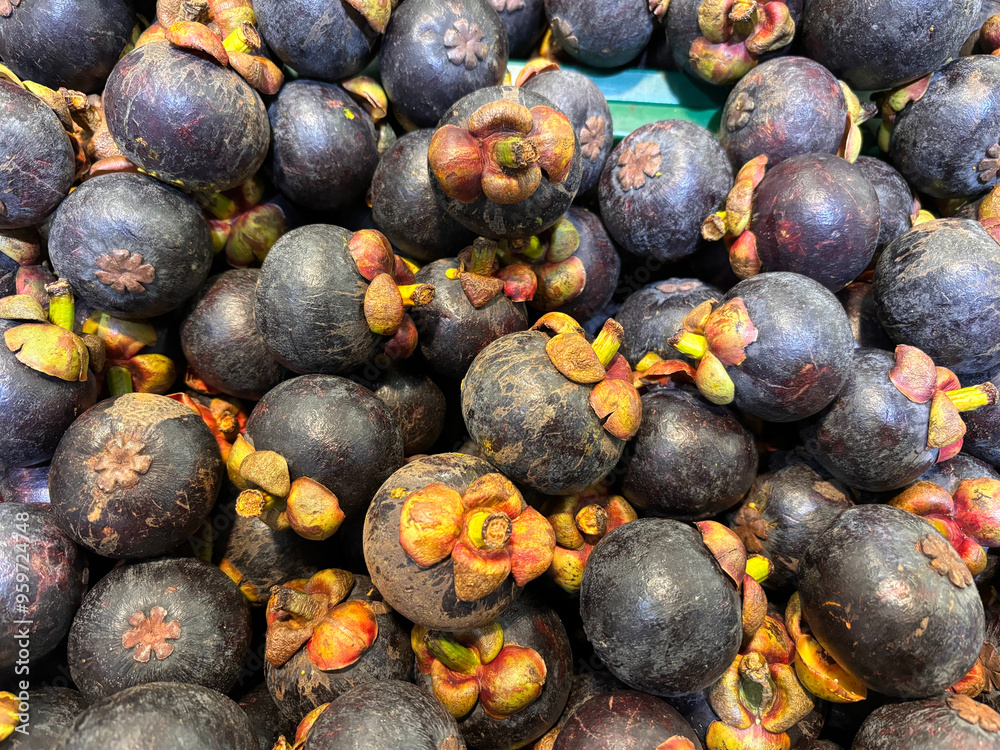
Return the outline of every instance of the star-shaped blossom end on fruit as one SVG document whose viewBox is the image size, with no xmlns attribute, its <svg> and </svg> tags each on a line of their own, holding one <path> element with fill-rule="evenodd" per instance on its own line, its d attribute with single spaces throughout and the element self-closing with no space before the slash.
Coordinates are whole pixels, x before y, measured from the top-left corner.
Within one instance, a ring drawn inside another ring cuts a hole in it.
<svg viewBox="0 0 1000 750">
<path fill-rule="evenodd" d="M 482 41 L 486 35 L 477 24 L 470 24 L 468 20 L 460 18 L 445 33 L 443 39 L 449 61 L 456 65 L 463 65 L 468 70 L 474 70 L 480 61 L 485 59 L 489 47 Z"/>
<path fill-rule="evenodd" d="M 662 161 L 662 157 L 659 144 L 652 141 L 642 141 L 622 150 L 618 158 L 618 167 L 617 178 L 623 190 L 628 191 L 642 188 L 646 183 L 648 178 L 656 177 Z"/>
<path fill-rule="evenodd" d="M 152 265 L 143 262 L 143 254 L 133 253 L 124 249 L 116 249 L 98 256 L 96 263 L 99 269 L 95 274 L 98 281 L 119 293 L 127 292 L 137 294 L 145 291 L 145 284 L 151 283 L 155 277 L 155 270 Z"/>
</svg>

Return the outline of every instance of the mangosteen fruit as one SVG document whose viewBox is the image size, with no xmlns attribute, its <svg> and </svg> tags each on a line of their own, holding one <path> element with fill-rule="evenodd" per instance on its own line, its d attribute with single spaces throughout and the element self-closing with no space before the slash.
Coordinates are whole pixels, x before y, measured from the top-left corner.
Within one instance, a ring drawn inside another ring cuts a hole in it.
<svg viewBox="0 0 1000 750">
<path fill-rule="evenodd" d="M 635 367 L 646 354 L 653 353 L 666 360 L 683 357 L 681 353 L 669 344 L 669 340 L 682 327 L 684 319 L 691 310 L 706 301 L 721 298 L 725 292 L 698 279 L 690 278 L 669 278 L 662 281 L 652 282 L 629 295 L 615 314 L 615 318 L 622 326 L 625 333 L 625 339 L 620 352 Z"/>
<path fill-rule="evenodd" d="M 715 404 L 733 403 L 743 412 L 767 421 L 788 422 L 802 419 L 825 408 L 842 389 L 851 367 L 854 341 L 847 316 L 836 297 L 816 280 L 791 272 L 772 272 L 751 277 L 733 286 L 716 307 L 704 302 L 686 317 L 681 330 L 670 341 L 680 351 L 699 360 L 694 382 L 702 394 Z"/>
<path fill-rule="evenodd" d="M 259 170 L 267 154 L 270 132 L 266 108 L 257 92 L 235 72 L 219 65 L 217 61 L 162 41 L 152 41 L 133 50 L 122 58 L 111 73 L 104 92 L 104 110 L 109 131 L 121 152 L 144 172 L 164 181 L 191 190 L 224 190 L 243 184 Z"/>
<path fill-rule="evenodd" d="M 720 208 L 733 185 L 733 168 L 723 148 L 709 130 L 682 120 L 663 120 L 642 126 L 625 137 L 608 158 L 601 176 L 599 192 L 601 216 L 612 238 L 624 249 L 641 258 L 659 261 L 671 261 L 692 254 L 700 246 L 700 213 L 707 215 Z"/>
<path fill-rule="evenodd" d="M 854 165 L 871 184 L 877 193 L 880 217 L 880 228 L 877 250 L 881 251 L 886 246 L 913 226 L 914 214 L 916 213 L 913 192 L 901 174 L 891 165 L 881 159 L 870 156 L 859 156 Z"/>
<path fill-rule="evenodd" d="M 428 165 L 432 186 L 439 204 L 454 218 L 477 233 L 495 239 L 525 239 L 550 227 L 568 210 L 579 188 L 582 175 L 581 148 L 569 118 L 541 95 L 529 90 L 507 86 L 493 86 L 475 91 L 454 102 L 438 123 L 428 149 Z"/>
<path fill-rule="evenodd" d="M 771 563 L 769 577 L 763 583 L 765 588 L 776 590 L 796 586 L 800 561 L 806 550 L 844 510 L 853 506 L 846 489 L 838 482 L 825 477 L 804 461 L 795 461 L 789 465 L 759 476 L 730 521 L 731 528 L 736 532 L 749 554 L 759 554 Z"/>
<path fill-rule="evenodd" d="M 445 425 L 447 406 L 444 392 L 421 368 L 403 365 L 396 365 L 387 369 L 380 379 L 373 385 L 373 391 L 388 407 L 400 427 L 404 445 L 404 456 L 428 453 L 440 435 Z"/>
<path fill-rule="evenodd" d="M 99 93 L 130 39 L 137 19 L 130 0 L 86 0 L 70 4 L 56 2 L 26 3 L 8 1 L 0 9 L 0 56 L 16 75 L 54 89 L 64 88 L 85 93 Z"/>
<path fill-rule="evenodd" d="M 430 261 L 454 255 L 474 240 L 474 233 L 462 225 L 444 211 L 437 203 L 427 168 L 427 153 L 434 131 L 430 129 L 421 129 L 402 136 L 382 155 L 372 177 L 369 193 L 373 220 L 377 228 L 402 252 L 419 260 Z"/>
<path fill-rule="evenodd" d="M 412 668 L 409 628 L 382 599 L 368 577 L 341 570 L 327 569 L 318 572 L 308 579 L 296 579 L 272 588 L 267 606 L 266 677 L 269 693 L 283 714 L 294 721 L 359 685 L 390 680 L 409 680 Z"/>
<path fill-rule="evenodd" d="M 49 467 L 46 465 L 26 468 L 16 468 L 0 470 L 0 499 L 4 502 L 49 504 L 48 483 Z"/>
<path fill-rule="evenodd" d="M 993 303 L 1000 288 L 1000 244 L 977 222 L 966 219 L 939 219 L 917 225 L 888 245 L 878 259 L 872 283 L 879 320 L 892 341 L 921 348 L 940 366 L 951 369 L 960 376 L 990 371 L 1000 365 L 1000 342 L 993 312 Z"/>
<path fill-rule="evenodd" d="M 96 402 L 99 385 L 97 377 L 90 369 L 90 352 L 84 340 L 67 328 L 51 323 L 39 303 L 29 295 L 16 295 L 0 299 L 0 331 L 3 335 L 4 346 L 0 346 L 0 423 L 6 437 L 0 445 L 0 468 L 12 468 L 30 466 L 50 459 L 65 431 L 76 418 Z M 71 313 L 67 322 L 71 328 L 73 321 Z"/>
<path fill-rule="evenodd" d="M 673 387 L 652 387 L 642 397 L 642 420 L 638 433 L 627 447 L 620 468 L 622 493 L 633 505 L 651 515 L 686 520 L 700 520 L 715 516 L 737 503 L 751 487 L 757 474 L 758 454 L 754 437 L 742 420 L 727 407 L 713 404 L 695 392 Z"/>
<path fill-rule="evenodd" d="M 585 671 L 579 674 L 574 675 L 570 694 L 565 708 L 557 723 L 540 739 L 535 743 L 534 750 L 552 750 L 559 733 L 580 706 L 584 705 L 590 698 L 599 693 L 626 689 L 623 684 L 608 672 Z"/>
<path fill-rule="evenodd" d="M 437 630 L 452 631 L 473 629 L 493 621 L 511 605 L 523 586 L 546 571 L 551 562 L 556 539 L 550 525 L 538 511 L 527 505 L 515 486 L 483 460 L 456 452 L 418 458 L 399 469 L 378 490 L 366 516 L 364 530 L 364 555 L 373 583 L 391 607 L 414 623 Z"/>
<path fill-rule="evenodd" d="M 78 716 L 69 729 L 68 736 L 58 750 L 100 750 L 111 747 L 141 747 L 145 750 L 177 750 L 182 747 L 203 750 L 259 750 L 259 744 L 249 719 L 234 701 L 210 688 L 174 682 L 158 682 L 127 688 L 105 700 L 91 706 Z"/>
<path fill-rule="evenodd" d="M 295 722 L 282 715 L 272 699 L 265 682 L 260 682 L 250 689 L 231 695 L 251 721 L 259 742 L 261 750 L 272 750 L 281 736 L 294 736 Z"/>
<path fill-rule="evenodd" d="M 604 95 L 593 79 L 577 71 L 560 69 L 555 63 L 545 62 L 540 69 L 531 68 L 518 74 L 517 85 L 537 93 L 549 100 L 568 117 L 577 136 L 583 161 L 583 172 L 578 192 L 581 196 L 598 184 L 604 165 L 614 145 L 614 128 L 609 106 Z"/>
<path fill-rule="evenodd" d="M 292 201 L 313 211 L 333 211 L 365 195 L 379 158 L 375 128 L 372 119 L 345 90 L 336 84 L 299 79 L 285 85 L 268 109 L 272 135 L 272 149 L 271 176 L 277 188 Z"/>
<path fill-rule="evenodd" d="M 264 40 L 277 57 L 302 77 L 336 81 L 360 73 L 375 56 L 379 37 L 385 30 L 390 14 L 388 4 L 355 0 L 296 0 L 290 3 L 277 0 L 256 0 L 252 5 Z"/>
<path fill-rule="evenodd" d="M 723 675 L 737 654 L 743 637 L 740 596 L 733 580 L 727 576 L 697 530 L 678 521 L 648 518 L 626 523 L 604 537 L 594 549 L 585 567 L 580 594 L 580 610 L 584 629 L 597 655 L 614 675 L 633 688 L 656 695 L 676 695 L 703 690 Z M 580 710 L 574 720 L 582 722 Z"/>
<path fill-rule="evenodd" d="M 0 550 L 4 573 L 0 593 L 3 609 L 0 615 L 0 634 L 5 635 L 0 652 L 0 667 L 13 673 L 16 667 L 27 671 L 29 661 L 34 661 L 53 651 L 69 630 L 74 613 L 86 586 L 88 573 L 85 557 L 70 538 L 60 529 L 47 506 L 4 501 L 0 506 L 0 529 L 3 533 Z"/>
<path fill-rule="evenodd" d="M 563 313 L 547 313 L 529 330 L 506 335 L 480 351 L 461 384 L 461 404 L 466 427 L 484 457 L 512 479 L 545 494 L 562 495 L 582 491 L 610 472 L 620 459 L 626 442 L 639 430 L 642 406 L 631 380 L 631 367 L 617 351 L 624 336 L 620 325 L 611 318 L 591 345 L 577 322 Z"/>
<path fill-rule="evenodd" d="M 949 459 L 935 464 L 922 475 L 919 479 L 929 481 L 941 487 L 952 495 L 961 482 L 967 479 L 987 478 L 1000 480 L 1000 474 L 989 464 L 963 451 Z M 979 411 L 967 412 L 963 417 L 963 421 Z M 993 408 L 984 405 L 983 410 Z"/>
<path fill-rule="evenodd" d="M 412 642 L 416 658 L 415 683 L 432 693 L 456 719 L 468 747 L 474 750 L 507 750 L 528 745 L 541 736 L 557 721 L 565 706 L 572 686 L 572 654 L 565 628 L 557 612 L 529 595 L 519 599 L 493 622 L 475 629 L 448 633 L 417 626 L 412 629 Z"/>
<path fill-rule="evenodd" d="M 543 33 L 545 21 L 543 0 L 490 0 L 490 4 L 498 14 L 507 32 L 510 54 L 513 59 L 529 59 L 531 55 Z"/>
<path fill-rule="evenodd" d="M 0 229 L 29 227 L 39 223 L 55 209 L 67 194 L 75 178 L 76 167 L 74 150 L 66 131 L 54 112 L 41 99 L 10 80 L 0 80 L 0 145 L 0 156 L 3 166 L 0 170 Z"/>
<path fill-rule="evenodd" d="M 869 688 L 890 696 L 915 699 L 939 694 L 963 677 L 976 661 L 984 640 L 984 608 L 968 568 L 954 549 L 929 522 L 889 505 L 865 505 L 845 510 L 807 549 L 798 570 L 802 614 L 816 639 L 840 667 L 861 680 Z"/>
<path fill-rule="evenodd" d="M 552 750 L 626 750 L 632 747 L 654 747 L 666 750 L 702 750 L 702 743 L 688 722 L 673 708 L 661 699 L 633 690 L 616 690 L 596 694 L 583 703 L 566 723 L 556 740 Z"/>
<path fill-rule="evenodd" d="M 4 750 L 50 750 L 68 737 L 69 728 L 77 716 L 89 706 L 88 700 L 78 691 L 68 688 L 47 686 L 24 691 L 18 695 L 11 693 L 0 693 L 0 705 L 3 709 L 3 717 L 0 721 L 0 737 L 8 739 L 3 744 Z M 7 713 L 9 704 L 11 712 Z"/>
<path fill-rule="evenodd" d="M 804 57 L 784 56 L 766 61 L 748 72 L 731 90 L 723 110 L 719 130 L 720 141 L 735 166 L 741 166 L 759 155 L 767 155 L 769 164 L 773 166 L 790 157 L 814 153 L 836 154 L 841 151 L 852 122 L 849 106 L 842 83 L 819 63 Z"/>
<path fill-rule="evenodd" d="M 149 557 L 167 552 L 194 533 L 215 503 L 222 482 L 223 466 L 217 442 L 197 412 L 165 396 L 142 393 L 129 393 L 100 402 L 71 424 L 60 441 L 52 461 L 49 478 L 51 505 L 57 523 L 78 543 L 99 554 L 112 558 Z"/>
<path fill-rule="evenodd" d="M 307 716 L 299 726 L 296 737 L 304 750 L 365 750 L 376 746 L 382 750 L 465 750 L 466 745 L 453 718 L 436 699 L 427 692 L 409 683 L 396 680 L 385 681 L 361 685 L 343 694 L 314 715 Z"/>
<path fill-rule="evenodd" d="M 267 347 L 277 361 L 294 372 L 337 374 L 354 370 L 381 352 L 393 358 L 406 358 L 417 347 L 417 330 L 406 311 L 433 299 L 434 287 L 413 284 L 412 272 L 393 252 L 387 239 L 376 230 L 362 229 L 353 233 L 336 226 L 315 224 L 301 227 L 282 236 L 271 248 L 261 268 L 254 305 L 254 322 Z"/>
<path fill-rule="evenodd" d="M 994 709 L 963 694 L 947 693 L 923 700 L 897 703 L 879 707 L 863 723 L 854 742 L 855 750 L 926 750 L 946 746 L 955 750 L 984 750 L 995 747 L 1000 740 L 1000 715 Z"/>
<path fill-rule="evenodd" d="M 270 391 L 255 407 L 247 422 L 244 436 L 239 437 L 227 462 L 230 477 L 242 492 L 236 504 L 238 514 L 258 518 L 278 529 L 292 528 L 307 539 L 322 540 L 332 535 L 346 518 L 360 518 L 378 488 L 403 462 L 403 441 L 399 426 L 388 407 L 369 390 L 343 377 L 312 375 L 289 379 Z"/>
<path fill-rule="evenodd" d="M 551 27 L 554 41 L 564 52 L 585 65 L 603 68 L 622 66 L 638 57 L 651 38 L 654 28 L 654 18 L 647 0 L 628 0 L 624 3 L 613 0 L 599 0 L 592 4 L 583 5 L 566 0 L 544 0 L 546 16 Z"/>
<path fill-rule="evenodd" d="M 463 97 L 480 89 L 499 85 L 503 79 L 508 59 L 509 43 L 504 24 L 488 0 L 409 0 L 394 11 L 380 48 L 379 59 L 381 80 L 397 117 L 417 127 L 432 127 Z"/>
<path fill-rule="evenodd" d="M 856 281 L 849 284 L 837 293 L 837 297 L 841 302 L 848 317 L 856 345 L 863 348 L 876 348 L 891 351 L 895 346 L 879 322 L 872 283 Z"/>
<path fill-rule="evenodd" d="M 987 463 L 995 468 L 1000 465 L 1000 407 L 994 405 L 983 407 L 966 415 L 964 419 L 967 429 L 962 448 L 967 453 Z M 968 382 L 993 382 L 1000 378 L 996 375 L 990 376 L 973 376 L 968 378 Z"/>
<path fill-rule="evenodd" d="M 997 133 L 1000 128 L 1000 60 L 990 55 L 977 55 L 957 59 L 943 66 L 928 79 L 923 79 L 889 95 L 883 103 L 883 119 L 891 122 L 891 133 L 880 133 L 880 142 L 887 147 L 891 161 L 915 190 L 937 198 L 972 198 L 998 183 L 996 152 L 1000 156 Z M 973 6 L 977 0 L 957 0 L 922 12 L 956 14 L 954 5 Z M 910 55 L 902 55 L 899 60 L 910 60 Z"/>
<path fill-rule="evenodd" d="M 854 353 L 844 387 L 827 409 L 801 426 L 800 437 L 811 456 L 836 478 L 854 489 L 883 491 L 901 488 L 915 480 L 936 462 L 945 461 L 959 452 L 965 427 L 959 413 L 995 402 L 995 388 L 990 384 L 960 388 L 957 377 L 943 368 L 936 368 L 931 358 L 917 348 L 901 345 L 892 353 L 877 349 L 859 349 Z"/>
<path fill-rule="evenodd" d="M 527 329 L 530 322 L 524 302 L 534 290 L 531 276 L 521 271 L 529 280 L 528 285 L 518 284 L 519 276 L 501 277 L 497 254 L 498 243 L 485 238 L 478 238 L 456 258 L 437 260 L 421 268 L 414 277 L 418 283 L 433 286 L 435 290 L 434 300 L 413 310 L 412 316 L 418 332 L 421 351 L 432 369 L 441 375 L 458 379 L 463 377 L 478 354 L 487 346 L 502 336 Z"/>
<path fill-rule="evenodd" d="M 249 609 L 241 593 L 222 571 L 206 562 L 190 558 L 165 559 L 119 566 L 106 575 L 88 592 L 74 618 L 68 641 L 68 662 L 74 682 L 85 696 L 95 701 L 136 685 L 160 682 L 179 682 L 200 685 L 225 693 L 235 684 L 250 646 L 251 628 Z"/>
<path fill-rule="evenodd" d="M 69 282 L 81 299 L 93 308 L 126 318 L 147 318 L 163 314 L 178 307 L 195 292 L 208 275 L 213 259 L 212 244 L 208 225 L 195 202 L 180 192 L 146 175 L 124 173 L 98 176 L 81 185 L 60 205 L 52 221 L 48 239 L 50 259 L 57 274 Z"/>
<path fill-rule="evenodd" d="M 288 376 L 288 371 L 276 361 L 265 345 L 254 323 L 253 310 L 260 271 L 256 269 L 232 269 L 207 280 L 198 291 L 180 330 L 181 345 L 188 362 L 196 365 L 199 377 L 212 389 L 238 398 L 259 399 Z"/>
</svg>

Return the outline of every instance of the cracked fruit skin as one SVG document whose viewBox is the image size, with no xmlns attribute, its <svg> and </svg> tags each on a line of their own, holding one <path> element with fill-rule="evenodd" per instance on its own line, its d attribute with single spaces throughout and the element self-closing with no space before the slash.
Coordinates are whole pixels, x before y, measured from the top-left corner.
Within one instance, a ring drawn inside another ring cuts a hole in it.
<svg viewBox="0 0 1000 750">
<path fill-rule="evenodd" d="M 608 433 L 589 403 L 593 386 L 574 383 L 552 365 L 546 350 L 550 338 L 541 331 L 515 332 L 496 340 L 478 354 L 462 382 L 462 411 L 467 429 L 486 458 L 514 481 L 524 483 L 544 494 L 563 495 L 583 491 L 611 471 L 621 457 L 626 442 Z"/>
<path fill-rule="evenodd" d="M 639 431 L 627 447 L 620 468 L 624 470 L 621 482 L 623 495 L 637 507 L 653 515 L 685 520 L 700 520 L 713 517 L 737 503 L 750 488 L 757 473 L 758 453 L 753 435 L 740 418 L 727 407 L 712 404 L 696 393 L 680 389 L 665 388 L 651 390 L 642 396 L 643 416 Z"/>
<path fill-rule="evenodd" d="M 14 731 L 4 745 L 12 750 L 41 750 L 45 748 L 58 747 L 60 743 L 68 738 L 69 728 L 77 716 L 90 705 L 87 699 L 78 691 L 63 687 L 40 687 L 28 691 L 28 702 L 31 707 L 28 735 Z"/>
<path fill-rule="evenodd" d="M 218 496 L 224 470 L 217 442 L 198 412 L 162 395 L 131 393 L 102 401 L 71 424 L 61 440 L 52 461 L 49 477 L 51 505 L 56 521 L 74 540 L 93 552 L 116 559 L 153 556 L 166 553 L 192 535 L 206 517 Z"/>
<path fill-rule="evenodd" d="M 440 481 L 463 496 L 472 482 L 484 475 L 495 472 L 495 468 L 481 459 L 457 453 L 447 453 L 420 458 L 405 465 L 388 478 L 378 490 L 368 510 L 364 526 L 364 556 L 373 582 L 390 606 L 410 621 L 432 629 L 451 631 L 473 628 L 491 622 L 506 610 L 521 592 L 512 575 L 508 575 L 494 591 L 471 603 L 457 599 L 453 564 L 450 556 L 427 568 L 420 567 L 400 545 L 400 515 L 403 504 L 411 492 Z"/>
<path fill-rule="evenodd" d="M 703 690 L 720 678 L 735 658 L 742 640 L 742 618 L 740 597 L 731 579 L 723 572 L 697 530 L 677 521 L 662 519 L 640 519 L 615 528 L 594 547 L 584 571 L 580 595 L 580 608 L 584 629 L 598 656 L 617 678 L 634 688 L 656 695 L 672 696 Z"/>
<path fill-rule="evenodd" d="M 502 750 L 529 745 L 543 735 L 558 719 L 567 703 L 573 680 L 572 653 L 564 625 L 557 612 L 544 604 L 536 595 L 526 595 L 519 599 L 496 620 L 502 628 L 504 646 L 514 645 L 533 650 L 543 659 L 546 668 L 545 683 L 539 696 L 523 709 L 501 719 L 488 715 L 479 699 L 470 713 L 458 719 L 458 726 L 466 742 L 475 750 Z M 432 691 L 431 675 L 424 675 L 415 665 L 414 674 L 416 684 L 428 691 Z"/>
<path fill-rule="evenodd" d="M 547 21 L 553 26 L 553 41 L 567 54 L 583 64 L 600 68 L 606 68 L 624 65 L 638 57 L 648 43 L 656 27 L 647 0 L 629 0 L 622 2 L 615 0 L 600 0 L 586 4 L 576 3 L 571 0 L 544 0 Z"/>
<path fill-rule="evenodd" d="M 734 183 L 733 168 L 723 148 L 707 129 L 681 120 L 663 120 L 645 125 L 629 134 L 613 151 L 605 164 L 599 187 L 601 217 L 609 233 L 618 244 L 633 255 L 657 261 L 672 261 L 691 254 L 704 245 L 701 239 L 701 220 L 721 207 Z M 647 142 L 655 144 L 661 159 L 654 175 L 647 175 L 642 187 L 625 190 L 619 176 L 623 152 Z"/>
<path fill-rule="evenodd" d="M 146 318 L 160 315 L 175 309 L 194 294 L 207 277 L 214 258 L 209 228 L 198 205 L 186 195 L 146 175 L 125 173 L 101 175 L 82 184 L 59 206 L 52 221 L 49 236 L 49 253 L 55 273 L 69 282 L 80 299 L 92 307 L 127 319 Z M 119 250 L 128 250 L 131 262 L 141 255 L 141 268 L 151 267 L 142 282 L 115 289 L 113 285 L 126 277 L 104 276 L 114 255 Z"/>
<path fill-rule="evenodd" d="M 0 200 L 4 204 L 0 214 L 0 229 L 22 228 L 37 224 L 50 214 L 68 193 L 75 178 L 75 154 L 67 133 L 53 111 L 37 97 L 10 81 L 2 80 L 0 86 L 0 165 Z"/>
<path fill-rule="evenodd" d="M 129 160 L 154 177 L 187 189 L 219 191 L 237 187 L 257 173 L 266 157 L 270 136 L 267 112 L 259 95 L 236 73 L 198 55 L 178 49 L 166 42 L 153 42 L 139 47 L 123 57 L 109 77 L 104 93 L 104 106 L 108 127 L 116 145 Z"/>
<path fill-rule="evenodd" d="M 180 748 L 224 748 L 228 750 L 259 750 L 260 746 L 249 718 L 234 701 L 210 688 L 174 682 L 159 682 L 128 688 L 87 709 L 79 715 L 70 728 L 67 739 L 59 750 L 105 750 L 110 747 L 142 747 L 151 750 L 176 750 Z"/>
<path fill-rule="evenodd" d="M 831 72 L 859 91 L 881 90 L 914 80 L 937 69 L 961 47 L 974 23 L 982 0 L 945 0 L 931 5 L 917 0 L 821 0 L 805 3 L 800 34 L 806 54 L 829 68 Z"/>
<path fill-rule="evenodd" d="M 1000 364 L 1000 325 L 993 311 L 1000 280 L 1000 245 L 975 221 L 964 219 L 939 219 L 916 226 L 886 247 L 876 263 L 873 290 L 879 322 L 893 341 L 918 347 L 934 360 L 935 365 L 950 369 L 971 386 L 965 376 L 995 370 Z"/>
<path fill-rule="evenodd" d="M 102 578 L 86 595 L 74 619 L 68 641 L 68 661 L 74 682 L 89 700 L 97 701 L 130 687 L 153 682 L 183 681 L 225 692 L 236 683 L 250 647 L 251 633 L 250 613 L 243 596 L 226 575 L 216 567 L 197 559 L 179 558 L 137 563 L 116 568 Z M 179 623 L 179 638 L 163 639 L 163 643 L 173 648 L 162 660 L 155 652 L 144 662 L 138 660 L 140 646 L 124 647 L 122 635 L 136 627 L 130 620 L 138 611 L 147 619 L 155 606 L 165 610 L 164 623 Z"/>
<path fill-rule="evenodd" d="M 1000 58 L 988 55 L 975 55 L 954 60 L 934 73 L 924 95 L 895 116 L 889 146 L 889 158 L 916 191 L 938 198 L 973 197 L 990 189 L 998 180 L 997 174 L 983 174 L 977 165 L 988 156 L 987 149 L 996 144 L 1000 130 Z M 943 8 L 957 3 L 943 3 L 933 7 Z M 963 0 L 970 4 L 975 0 Z"/>
<path fill-rule="evenodd" d="M 964 676 L 978 659 L 984 636 L 983 603 L 961 558 L 927 521 L 891 506 L 867 505 L 846 510 L 808 549 L 799 568 L 799 589 L 804 617 L 816 639 L 841 666 L 862 680 L 868 687 L 886 695 L 904 698 L 921 698 L 941 693 Z M 960 587 L 934 567 L 931 562 L 960 566 L 968 576 L 968 585 Z M 944 545 L 939 562 L 920 550 L 928 537 Z"/>
<path fill-rule="evenodd" d="M 701 750 L 702 746 L 697 733 L 681 714 L 665 701 L 647 694 L 631 690 L 616 690 L 594 694 L 579 706 L 563 727 L 555 741 L 553 750 L 624 750 L 628 748 L 655 748 L 674 737 L 686 738 L 696 750 Z M 684 750 L 683 744 L 678 743 L 678 750 Z"/>
<path fill-rule="evenodd" d="M 25 612 L 17 610 L 18 583 L 13 572 L 0 580 L 0 599 L 5 613 L 18 613 L 17 619 L 6 614 L 0 622 L 0 635 L 3 639 L 0 649 L 0 667 L 13 673 L 19 655 L 18 632 L 26 626 L 30 638 L 32 660 L 39 659 L 55 649 L 69 630 L 75 610 L 84 592 L 88 573 L 84 555 L 64 531 L 57 526 L 48 507 L 43 504 L 8 502 L 0 503 L 0 554 L 13 571 L 20 545 L 27 544 L 30 553 L 28 569 L 19 571 L 26 574 L 32 595 Z M 14 619 L 32 620 L 28 626 L 14 624 Z"/>
<path fill-rule="evenodd" d="M 453 717 L 430 693 L 409 683 L 396 680 L 360 685 L 337 698 L 319 715 L 309 732 L 303 750 L 367 750 L 376 746 L 382 750 L 465 750 L 466 744 Z"/>
<path fill-rule="evenodd" d="M 275 667 L 265 660 L 266 681 L 270 695 L 286 718 L 296 722 L 321 704 L 330 702 L 361 684 L 380 683 L 387 680 L 406 680 L 410 677 L 413 657 L 410 646 L 409 627 L 395 612 L 378 610 L 374 612 L 379 632 L 373 644 L 365 650 L 354 663 L 346 667 L 324 672 L 311 662 L 305 644 L 282 667 Z M 353 587 L 343 601 L 380 602 L 380 597 L 368 576 L 355 575 Z"/>
<path fill-rule="evenodd" d="M 948 703 L 949 697 L 954 701 L 954 693 L 946 693 L 924 700 L 904 702 L 881 706 L 871 713 L 861 726 L 854 742 L 855 750 L 933 750 L 946 747 L 950 750 L 989 750 L 996 747 L 1000 738 L 996 731 L 988 732 L 980 724 L 966 721 Z M 986 713 L 992 710 L 985 705 L 979 710 Z"/>
<path fill-rule="evenodd" d="M 382 83 L 397 114 L 419 127 L 433 127 L 454 109 L 453 105 L 463 97 L 486 87 L 502 84 L 508 60 L 509 41 L 503 24 L 488 0 L 408 0 L 394 9 L 379 52 L 379 60 Z M 479 41 L 487 47 L 483 57 L 476 56 L 476 64 L 470 69 L 471 58 L 466 57 L 466 63 L 454 64 L 447 55 L 452 49 L 445 45 L 445 37 L 463 19 L 471 27 L 478 27 L 484 37 Z"/>
</svg>

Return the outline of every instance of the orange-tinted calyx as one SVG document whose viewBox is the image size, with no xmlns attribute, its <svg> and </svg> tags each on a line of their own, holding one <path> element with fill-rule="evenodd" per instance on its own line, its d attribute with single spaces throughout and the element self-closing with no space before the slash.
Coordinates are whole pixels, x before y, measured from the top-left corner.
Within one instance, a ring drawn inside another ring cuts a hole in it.
<svg viewBox="0 0 1000 750">
<path fill-rule="evenodd" d="M 888 152 L 895 118 L 909 103 L 919 101 L 927 91 L 932 74 L 929 74 L 917 80 L 883 93 L 876 99 L 882 119 L 878 132 L 877 142 L 881 151 Z"/>
<path fill-rule="evenodd" d="M 795 641 L 795 671 L 801 683 L 816 697 L 832 702 L 841 703 L 857 702 L 867 698 L 867 690 L 861 680 L 837 663 L 811 634 L 803 616 L 799 594 L 795 592 L 789 600 L 785 613 L 785 622 L 788 632 Z"/>
<path fill-rule="evenodd" d="M 504 205 L 516 204 L 531 197 L 538 190 L 544 172 L 549 182 L 555 185 L 563 182 L 569 174 L 576 146 L 575 134 L 569 121 L 564 114 L 546 106 L 527 107 L 510 101 L 500 100 L 485 104 L 470 115 L 465 126 L 445 125 L 436 131 L 429 146 L 428 155 L 429 164 L 444 193 L 450 198 L 465 203 L 471 203 L 484 196 L 493 203 Z"/>
<path fill-rule="evenodd" d="M 755 275 L 761 271 L 762 265 L 756 249 L 756 238 L 750 228 L 750 224 L 753 207 L 754 192 L 764 177 L 768 161 L 767 155 L 760 155 L 746 163 L 737 174 L 734 186 L 728 195 L 724 209 L 708 216 L 703 223 L 701 233 L 704 238 L 713 241 L 724 239 L 729 250 L 730 264 L 735 274 L 742 279 Z"/>
<path fill-rule="evenodd" d="M 568 303 L 580 295 L 586 286 L 587 274 L 583 263 L 575 254 L 581 243 L 579 231 L 569 219 L 562 217 L 548 230 L 539 236 L 534 236 L 527 240 L 505 240 L 499 244 L 505 264 L 504 271 L 511 273 L 508 269 L 517 268 L 531 274 L 535 281 L 531 296 L 532 305 L 541 311 L 552 311 Z"/>
<path fill-rule="evenodd" d="M 692 68 L 699 77 L 716 84 L 733 84 L 757 65 L 760 56 L 789 44 L 794 36 L 795 24 L 784 1 L 758 2 L 754 0 L 703 0 L 698 10 L 698 22 L 702 35 L 691 44 L 689 57 Z"/>
</svg>

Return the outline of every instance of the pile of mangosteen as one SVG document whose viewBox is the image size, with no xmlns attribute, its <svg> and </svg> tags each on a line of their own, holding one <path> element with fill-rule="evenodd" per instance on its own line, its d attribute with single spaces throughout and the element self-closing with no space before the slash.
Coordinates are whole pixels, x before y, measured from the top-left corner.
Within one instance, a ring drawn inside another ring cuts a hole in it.
<svg viewBox="0 0 1000 750">
<path fill-rule="evenodd" d="M 0 750 L 987 750 L 1000 746 L 1000 1 L 966 0 L 0 0 Z M 620 82 L 680 92 L 673 119 L 637 119 Z"/>
</svg>

